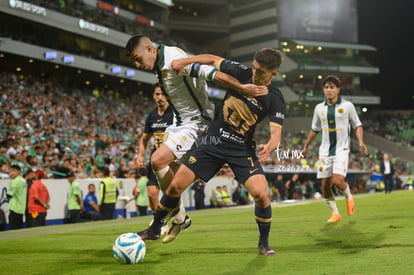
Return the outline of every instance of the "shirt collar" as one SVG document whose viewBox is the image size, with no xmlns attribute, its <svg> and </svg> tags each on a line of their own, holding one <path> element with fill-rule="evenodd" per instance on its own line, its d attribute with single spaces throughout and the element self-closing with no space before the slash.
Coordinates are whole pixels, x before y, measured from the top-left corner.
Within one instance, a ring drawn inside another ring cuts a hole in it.
<svg viewBox="0 0 414 275">
<path fill-rule="evenodd" d="M 159 49 L 159 53 L 157 59 L 156 64 L 159 70 L 162 66 L 164 61 L 164 50 L 165 46 L 162 44 L 160 44 L 158 48 Z"/>
<path fill-rule="evenodd" d="M 337 105 L 341 104 L 342 99 L 341 96 L 338 96 L 338 99 L 336 103 L 332 105 Z M 324 105 L 328 105 L 327 102 L 327 100 L 325 100 L 324 103 Z"/>
</svg>

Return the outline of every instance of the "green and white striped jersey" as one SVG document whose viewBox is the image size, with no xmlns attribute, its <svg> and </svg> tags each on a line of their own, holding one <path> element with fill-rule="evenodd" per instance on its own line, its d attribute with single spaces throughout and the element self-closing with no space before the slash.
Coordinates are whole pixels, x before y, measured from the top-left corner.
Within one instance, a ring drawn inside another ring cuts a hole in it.
<svg viewBox="0 0 414 275">
<path fill-rule="evenodd" d="M 172 70 L 171 65 L 172 61 L 181 58 L 187 57 L 187 54 L 182 50 L 176 47 L 171 47 L 160 44 L 158 60 L 155 68 L 160 85 L 167 98 L 174 113 L 174 118 L 173 125 L 180 126 L 188 122 L 200 121 L 206 123 L 212 120 L 214 115 L 214 104 L 209 100 L 207 92 L 207 85 L 206 80 L 212 81 L 217 70 L 212 66 L 196 64 L 191 64 L 185 67 L 182 74 L 178 75 Z"/>
<path fill-rule="evenodd" d="M 362 125 L 354 106 L 351 102 L 339 97 L 337 103 L 329 106 L 325 101 L 315 106 L 311 129 L 315 132 L 318 132 L 322 131 L 322 141 L 319 150 L 319 156 L 334 156 L 345 151 L 349 151 L 351 125 L 353 129 L 362 126 Z"/>
</svg>

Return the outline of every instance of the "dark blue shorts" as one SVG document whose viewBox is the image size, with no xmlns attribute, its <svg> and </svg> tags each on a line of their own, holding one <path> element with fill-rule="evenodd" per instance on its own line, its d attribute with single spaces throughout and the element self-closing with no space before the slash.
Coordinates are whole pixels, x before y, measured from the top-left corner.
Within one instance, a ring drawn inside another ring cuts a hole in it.
<svg viewBox="0 0 414 275">
<path fill-rule="evenodd" d="M 250 177 L 257 174 L 265 174 L 260 164 L 256 155 L 253 151 L 239 151 L 235 152 L 234 149 L 227 149 L 226 147 L 209 144 L 203 144 L 190 153 L 187 159 L 183 163 L 197 175 L 206 182 L 212 178 L 221 168 L 226 162 L 232 169 L 236 179 L 239 183 L 243 183 Z"/>
<path fill-rule="evenodd" d="M 147 183 L 147 186 L 157 186 L 155 187 L 159 188 L 158 182 L 156 177 L 154 173 L 150 163 L 149 163 L 146 168 L 147 168 L 147 176 L 149 180 Z"/>
</svg>

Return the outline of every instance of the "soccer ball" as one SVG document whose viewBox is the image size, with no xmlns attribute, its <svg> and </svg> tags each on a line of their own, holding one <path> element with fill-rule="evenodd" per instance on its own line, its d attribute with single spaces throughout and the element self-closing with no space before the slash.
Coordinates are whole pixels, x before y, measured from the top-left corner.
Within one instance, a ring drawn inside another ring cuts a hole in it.
<svg viewBox="0 0 414 275">
<path fill-rule="evenodd" d="M 113 254 L 116 259 L 123 264 L 134 264 L 138 263 L 142 261 L 145 255 L 146 251 L 146 247 L 145 243 L 140 236 L 135 233 L 125 233 L 119 236 L 118 236 L 113 245 Z"/>
</svg>

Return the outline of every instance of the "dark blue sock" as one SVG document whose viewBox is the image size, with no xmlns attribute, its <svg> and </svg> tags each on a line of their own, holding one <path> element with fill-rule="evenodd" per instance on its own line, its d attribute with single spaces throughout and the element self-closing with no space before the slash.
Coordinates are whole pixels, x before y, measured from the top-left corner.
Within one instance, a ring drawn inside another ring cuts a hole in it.
<svg viewBox="0 0 414 275">
<path fill-rule="evenodd" d="M 255 216 L 259 234 L 259 241 L 258 245 L 261 246 L 267 246 L 268 244 L 268 239 L 271 226 L 272 218 L 272 211 L 271 206 L 265 208 L 261 208 L 257 206 L 255 206 Z"/>
<path fill-rule="evenodd" d="M 169 195 L 164 194 L 161 199 L 158 206 L 157 210 L 154 215 L 154 220 L 150 228 L 153 232 L 159 234 L 164 223 L 164 218 L 171 212 L 179 205 L 180 197 L 176 198 L 172 197 L 167 196 Z"/>
</svg>

